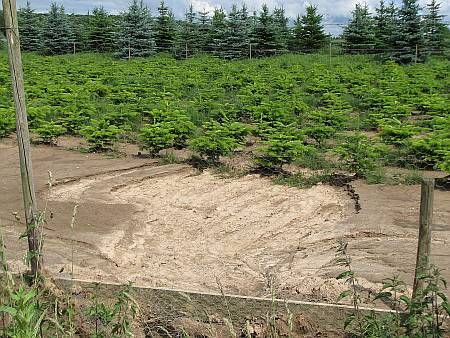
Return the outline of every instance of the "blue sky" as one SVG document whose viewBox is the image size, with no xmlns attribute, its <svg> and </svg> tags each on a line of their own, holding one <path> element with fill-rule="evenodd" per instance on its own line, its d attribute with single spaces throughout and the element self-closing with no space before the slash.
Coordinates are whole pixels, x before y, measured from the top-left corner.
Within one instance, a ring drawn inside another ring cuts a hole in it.
<svg viewBox="0 0 450 338">
<path fill-rule="evenodd" d="M 357 2 L 364 2 L 368 4 L 373 11 L 379 1 L 380 0 L 315 0 L 311 1 L 301 0 L 250 0 L 245 1 L 250 11 L 257 10 L 265 2 L 270 8 L 283 6 L 288 16 L 295 17 L 299 14 L 303 14 L 305 6 L 309 3 L 316 4 L 325 18 L 325 22 L 331 24 L 326 26 L 327 31 L 335 33 L 340 29 L 334 24 L 345 23 L 351 11 Z M 94 8 L 98 6 L 102 6 L 109 11 L 116 14 L 126 9 L 128 2 L 127 0 L 56 0 L 56 2 L 64 5 L 67 13 L 86 13 Z M 233 1 L 221 0 L 166 0 L 167 3 L 177 17 L 182 17 L 186 9 L 191 3 L 197 11 L 205 9 L 211 11 L 217 7 L 223 7 L 228 10 L 232 3 L 242 4 L 242 0 Z M 30 0 L 33 8 L 40 12 L 44 12 L 48 10 L 51 0 Z M 441 8 L 442 14 L 447 15 L 445 21 L 450 21 L 450 0 L 441 0 Z M 154 14 L 160 0 L 144 0 L 151 9 Z M 27 0 L 17 0 L 18 7 L 23 6 Z M 423 7 L 429 0 L 419 0 Z M 400 3 L 400 0 L 395 1 Z"/>
</svg>

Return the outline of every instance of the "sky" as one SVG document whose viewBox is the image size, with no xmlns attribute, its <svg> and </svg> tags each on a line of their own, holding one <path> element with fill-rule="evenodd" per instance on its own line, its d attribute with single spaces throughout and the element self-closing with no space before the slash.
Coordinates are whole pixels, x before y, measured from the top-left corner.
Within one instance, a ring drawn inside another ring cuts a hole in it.
<svg viewBox="0 0 450 338">
<path fill-rule="evenodd" d="M 230 7 L 232 3 L 241 4 L 245 2 L 250 11 L 258 10 L 265 2 L 270 8 L 279 7 L 284 7 L 288 16 L 294 19 L 298 14 L 303 15 L 305 6 L 310 3 L 317 6 L 320 12 L 324 15 L 325 29 L 329 32 L 334 34 L 339 33 L 340 29 L 339 24 L 345 24 L 350 14 L 356 3 L 367 3 L 373 12 L 379 0 L 313 0 L 309 1 L 305 0 L 248 0 L 244 1 L 240 0 L 233 1 L 223 0 L 166 0 L 167 5 L 171 8 L 176 17 L 181 18 L 184 14 L 188 6 L 192 3 L 195 10 L 200 11 L 204 9 L 211 12 L 216 8 L 223 7 L 226 11 Z M 56 2 L 64 5 L 67 13 L 75 13 L 84 14 L 96 7 L 102 6 L 111 13 L 118 14 L 126 9 L 128 5 L 128 0 L 56 0 Z M 51 0 L 30 0 L 32 8 L 39 12 L 47 12 Z M 441 0 L 441 13 L 447 16 L 445 19 L 446 22 L 450 21 L 450 0 Z M 160 0 L 144 0 L 155 15 Z M 26 0 L 17 0 L 17 4 L 19 8 L 25 5 Z M 418 0 L 423 7 L 430 0 Z M 397 3 L 401 0 L 395 0 Z"/>
</svg>

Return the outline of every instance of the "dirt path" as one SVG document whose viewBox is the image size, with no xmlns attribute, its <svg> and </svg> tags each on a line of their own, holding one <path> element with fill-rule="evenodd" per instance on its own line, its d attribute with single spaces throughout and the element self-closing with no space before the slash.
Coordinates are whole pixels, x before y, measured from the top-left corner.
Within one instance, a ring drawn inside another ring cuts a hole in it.
<svg viewBox="0 0 450 338">
<path fill-rule="evenodd" d="M 344 286 L 334 279 L 339 270 L 332 263 L 338 238 L 347 240 L 363 287 L 372 288 L 384 278 L 398 273 L 409 282 L 413 273 L 416 246 L 419 187 L 404 187 L 370 186 L 357 182 L 355 187 L 361 198 L 362 212 L 355 214 L 353 202 L 343 189 L 321 186 L 303 190 L 274 185 L 268 180 L 254 176 L 232 179 L 221 179 L 208 172 L 199 175 L 189 167 L 182 165 L 156 166 L 155 161 L 134 158 L 110 159 L 94 154 L 89 155 L 49 147 L 32 147 L 36 179 L 41 198 L 46 196 L 46 171 L 52 170 L 56 182 L 49 199 L 49 210 L 53 215 L 46 225 L 45 254 L 46 267 L 51 273 L 69 276 L 71 268 L 71 247 L 74 247 L 74 273 L 77 278 L 126 282 L 130 280 L 142 285 L 217 291 L 219 283 L 226 292 L 260 296 L 269 296 L 272 286 L 280 297 L 334 301 Z M 20 216 L 22 206 L 16 148 L 11 140 L 0 144 L 1 221 L 8 245 L 7 252 L 14 268 L 23 269 L 21 260 L 25 252 L 25 243 L 16 241 L 23 228 L 11 213 L 18 210 Z M 448 243 L 450 239 L 450 193 L 436 192 L 435 230 L 433 240 L 434 259 L 442 268 L 450 266 Z M 74 234 L 68 228 L 74 204 L 80 204 Z M 444 274 L 450 280 L 449 271 Z"/>
</svg>

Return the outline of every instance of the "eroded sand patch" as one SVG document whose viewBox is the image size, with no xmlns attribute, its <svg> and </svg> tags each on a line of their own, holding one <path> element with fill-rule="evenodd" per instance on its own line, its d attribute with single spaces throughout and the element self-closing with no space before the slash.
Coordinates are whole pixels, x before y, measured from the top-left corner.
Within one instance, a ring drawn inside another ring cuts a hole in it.
<svg viewBox="0 0 450 338">
<path fill-rule="evenodd" d="M 326 276 L 332 264 L 336 242 L 344 231 L 339 224 L 354 212 L 353 203 L 344 191 L 324 185 L 302 190 L 273 184 L 267 179 L 254 175 L 230 179 L 219 178 L 208 172 L 199 174 L 187 167 L 178 172 L 151 177 L 148 172 L 113 175 L 91 178 L 58 187 L 53 192 L 53 199 L 79 203 L 81 196 L 86 204 L 90 201 L 97 203 L 129 205 L 133 210 L 130 220 L 104 234 L 94 243 L 101 255 L 111 260 L 117 266 L 112 273 L 113 278 L 122 282 L 131 280 L 141 284 L 202 290 L 218 290 L 218 280 L 227 292 L 263 295 L 270 291 L 271 284 L 287 293 L 309 293 L 320 284 L 332 284 L 333 296 L 340 290 L 339 283 Z M 79 266 L 79 274 L 88 277 L 90 272 Z"/>
</svg>

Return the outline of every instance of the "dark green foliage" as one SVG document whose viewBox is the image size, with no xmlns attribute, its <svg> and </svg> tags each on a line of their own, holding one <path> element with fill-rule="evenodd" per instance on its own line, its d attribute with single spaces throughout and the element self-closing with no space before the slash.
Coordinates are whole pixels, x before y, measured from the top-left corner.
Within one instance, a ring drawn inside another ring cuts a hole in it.
<svg viewBox="0 0 450 338">
<path fill-rule="evenodd" d="M 228 17 L 226 24 L 226 30 L 224 40 L 223 57 L 227 59 L 236 59 L 246 57 L 248 57 L 249 53 L 250 34 L 249 27 L 249 20 L 246 7 L 245 6 L 240 10 L 237 9 L 236 5 L 233 5 Z"/>
<path fill-rule="evenodd" d="M 290 32 L 288 27 L 288 23 L 289 19 L 286 17 L 284 8 L 275 8 L 272 17 L 273 21 L 273 25 L 275 33 L 276 43 L 276 47 L 277 53 L 285 53 L 288 49 L 288 43 L 290 39 Z"/>
<path fill-rule="evenodd" d="M 211 24 L 211 20 L 209 16 L 209 12 L 205 10 L 204 10 L 200 12 L 199 13 L 199 19 L 198 30 L 197 45 L 200 50 L 204 52 L 210 52 L 212 51 L 211 46 L 211 33 L 212 29 Z"/>
<path fill-rule="evenodd" d="M 155 27 L 155 40 L 156 48 L 158 52 L 173 52 L 176 38 L 176 32 L 175 21 L 173 16 L 169 8 L 168 8 L 163 0 L 160 4 L 158 8 L 159 15 L 156 20 Z"/>
<path fill-rule="evenodd" d="M 210 44 L 209 48 L 213 53 L 214 55 L 219 56 L 224 56 L 227 47 L 226 44 L 227 26 L 226 15 L 223 9 L 221 8 L 215 10 L 211 22 L 210 41 L 209 39 Z"/>
<path fill-rule="evenodd" d="M 263 5 L 257 20 L 256 26 L 254 27 L 253 38 L 255 47 L 254 54 L 258 56 L 268 56 L 275 55 L 277 51 L 277 34 L 273 20 L 267 5 Z"/>
<path fill-rule="evenodd" d="M 89 50 L 89 40 L 88 42 L 89 34 L 89 16 L 75 14 L 73 13 L 70 15 L 68 15 L 69 24 L 71 29 L 72 35 L 72 49 L 73 53 L 83 52 Z"/>
<path fill-rule="evenodd" d="M 367 5 L 356 4 L 355 8 L 352 12 L 352 17 L 348 25 L 344 29 L 343 36 L 345 40 L 345 48 L 346 52 L 351 54 L 368 53 L 374 46 L 374 41 L 375 37 L 374 32 L 374 24 L 373 19 L 370 15 L 369 10 Z"/>
<path fill-rule="evenodd" d="M 423 61 L 425 56 L 422 50 L 424 46 L 423 29 L 421 19 L 419 12 L 419 5 L 417 0 L 403 0 L 402 6 L 399 10 L 398 15 L 397 28 L 394 35 L 395 40 L 394 45 L 395 50 L 392 56 L 394 60 L 402 64 L 405 64 L 417 61 Z"/>
<path fill-rule="evenodd" d="M 41 35 L 42 31 L 41 22 L 37 14 L 31 8 L 30 2 L 28 0 L 25 8 L 21 8 L 18 12 L 19 25 L 19 29 L 21 45 L 21 49 L 24 51 L 39 51 L 42 47 L 42 39 Z"/>
<path fill-rule="evenodd" d="M 323 16 L 318 14 L 317 7 L 309 4 L 306 8 L 306 14 L 300 17 L 297 17 L 294 28 L 292 43 L 292 49 L 308 53 L 316 52 L 324 46 L 327 38 L 322 24 Z"/>
<path fill-rule="evenodd" d="M 90 125 L 85 127 L 80 130 L 80 134 L 85 137 L 89 144 L 91 151 L 105 151 L 112 150 L 115 143 L 117 141 L 121 131 L 117 126 L 111 125 L 105 120 L 93 120 Z"/>
<path fill-rule="evenodd" d="M 424 17 L 424 34 L 426 53 L 430 55 L 435 54 L 441 54 L 445 46 L 445 30 L 448 29 L 443 22 L 445 17 L 439 13 L 441 4 L 435 0 L 431 0 L 431 2 L 427 4 L 427 13 Z"/>
<path fill-rule="evenodd" d="M 375 48 L 377 53 L 385 53 L 388 57 L 391 53 L 390 49 L 391 50 L 394 46 L 394 39 L 396 28 L 396 20 L 397 10 L 393 2 L 392 2 L 387 6 L 383 0 L 381 0 L 378 7 L 376 9 L 376 14 L 374 18 L 375 22 L 374 32 L 375 36 Z"/>
<path fill-rule="evenodd" d="M 38 135 L 42 143 L 52 145 L 56 145 L 57 143 L 57 138 L 65 134 L 67 130 L 62 126 L 54 122 L 42 122 L 38 128 L 34 129 L 34 130 Z"/>
<path fill-rule="evenodd" d="M 185 19 L 182 24 L 182 30 L 181 35 L 180 46 L 182 56 L 186 58 L 194 54 L 198 50 L 199 46 L 198 40 L 199 36 L 199 29 L 197 21 L 197 14 L 194 10 L 191 3 L 188 10 L 185 14 Z"/>
<path fill-rule="evenodd" d="M 151 27 L 152 23 L 149 8 L 144 4 L 143 0 L 132 0 L 127 12 L 122 14 L 118 36 L 118 50 L 115 55 L 122 58 L 135 57 L 144 57 L 149 56 L 155 53 L 155 44 L 154 35 Z"/>
<path fill-rule="evenodd" d="M 57 55 L 72 52 L 73 48 L 73 36 L 69 21 L 63 6 L 59 6 L 55 3 L 51 3 L 49 12 L 47 16 L 42 35 L 43 39 L 43 46 L 42 50 L 45 55 Z"/>
<path fill-rule="evenodd" d="M 109 52 L 113 50 L 114 44 L 114 38 L 115 32 L 114 21 L 105 10 L 103 7 L 96 7 L 92 12 L 89 18 L 88 31 L 88 45 L 90 50 L 100 52 Z"/>
</svg>

